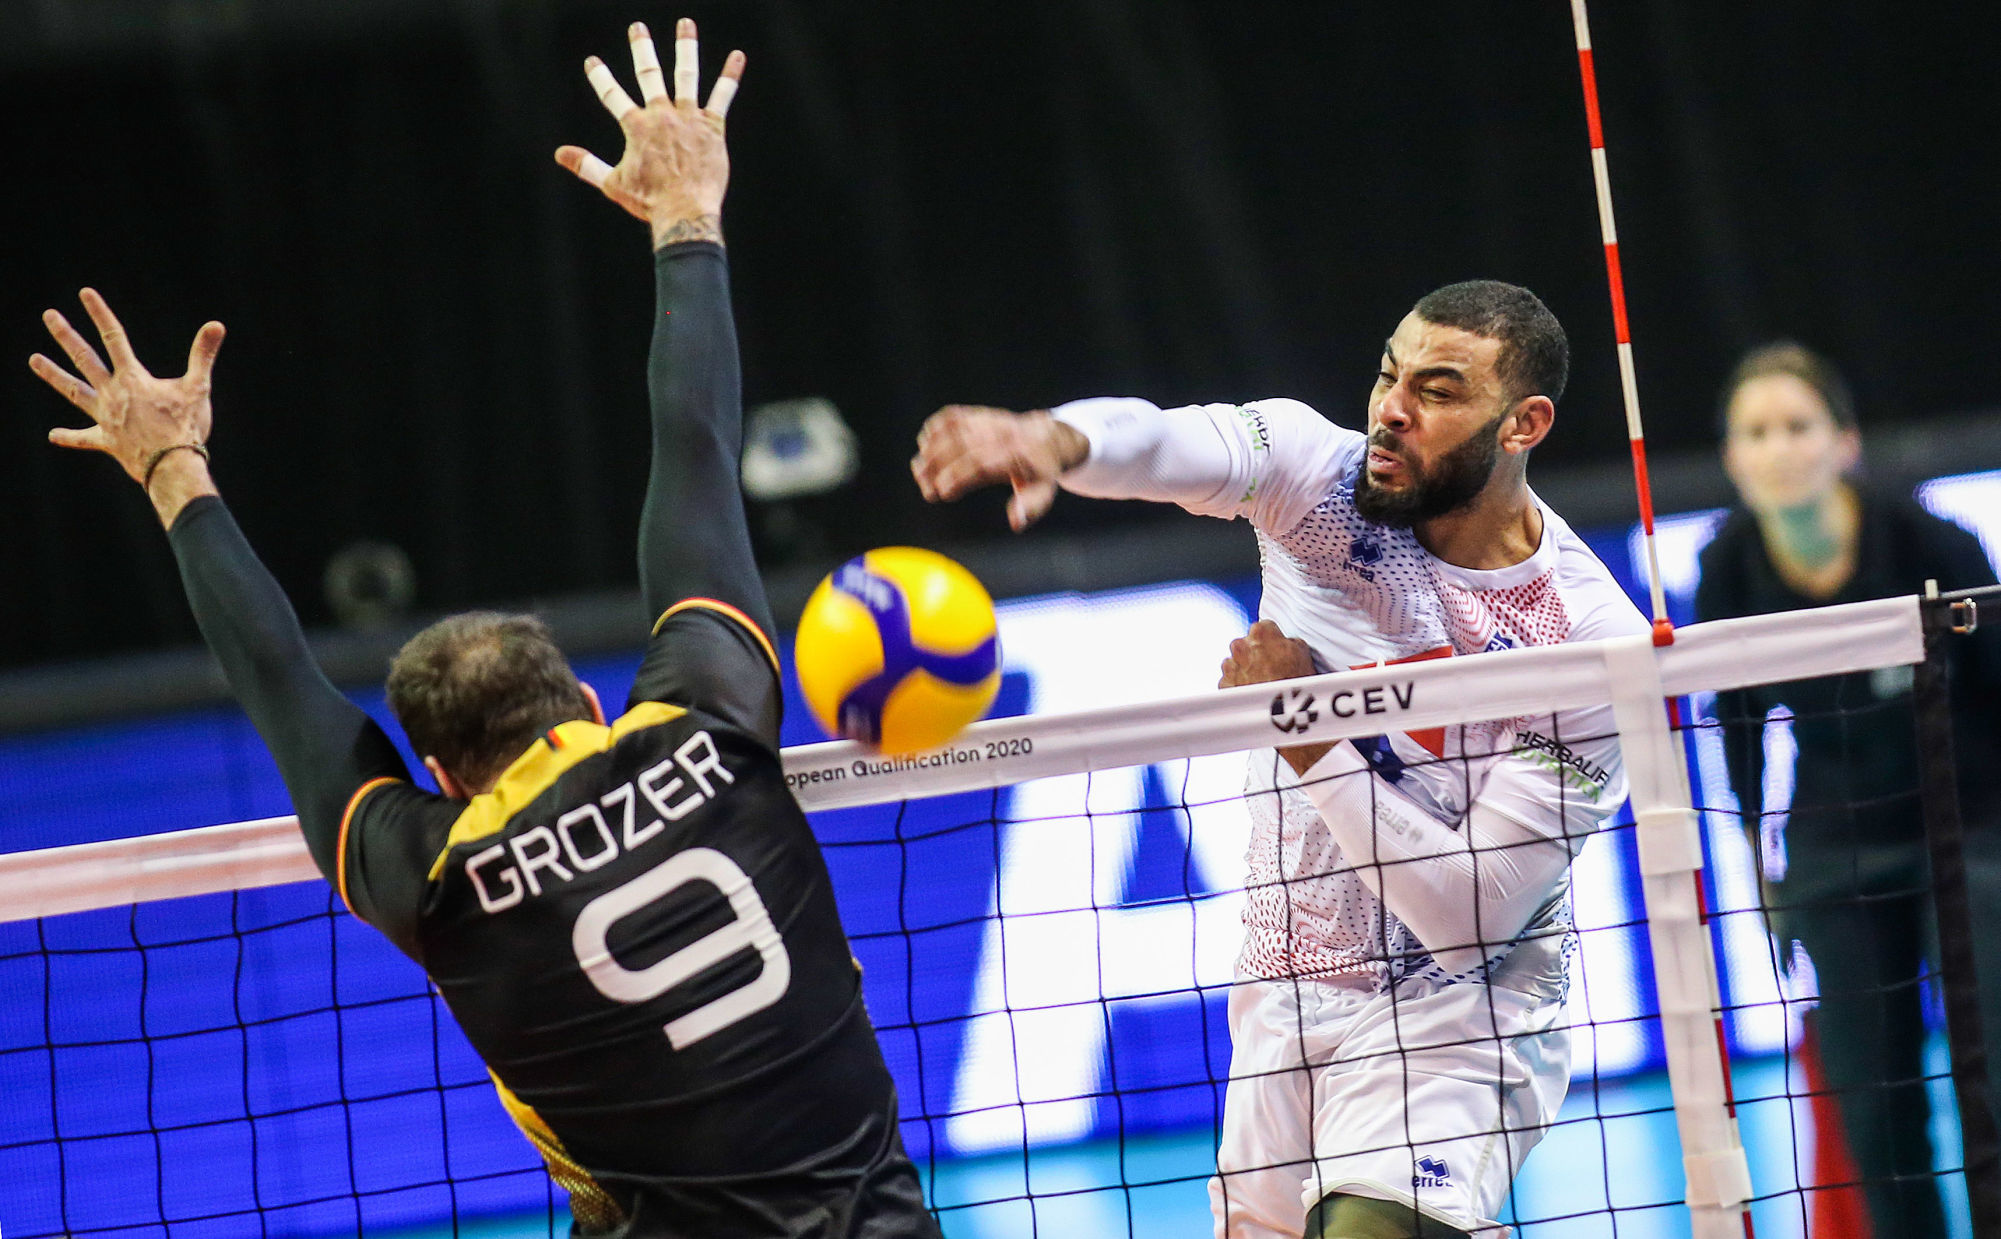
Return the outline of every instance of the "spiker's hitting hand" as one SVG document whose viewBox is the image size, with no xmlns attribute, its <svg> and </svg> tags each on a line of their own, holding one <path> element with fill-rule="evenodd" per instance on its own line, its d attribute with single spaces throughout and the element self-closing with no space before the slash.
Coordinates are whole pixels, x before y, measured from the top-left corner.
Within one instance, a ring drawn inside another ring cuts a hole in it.
<svg viewBox="0 0 2001 1239">
<path fill-rule="evenodd" d="M 89 417 L 93 424 L 86 428 L 55 427 L 48 432 L 51 443 L 67 448 L 98 451 L 111 456 L 132 479 L 146 488 L 167 523 L 187 496 L 185 482 L 206 486 L 205 447 L 213 423 L 210 397 L 212 368 L 226 331 L 220 322 L 209 321 L 199 331 L 191 347 L 186 374 L 172 379 L 154 377 L 139 361 L 119 320 L 96 290 L 84 288 L 79 297 L 97 329 L 110 365 L 58 310 L 45 310 L 43 321 L 76 370 L 74 375 L 39 352 L 30 358 L 30 370 Z M 171 487 L 156 483 L 156 476 L 170 472 L 178 484 Z"/>
<path fill-rule="evenodd" d="M 697 108 L 698 50 L 695 22 L 684 18 L 677 23 L 673 88 L 671 95 L 651 35 L 643 23 L 632 23 L 628 33 L 642 103 L 635 103 L 602 60 L 594 56 L 586 59 L 586 74 L 598 97 L 625 133 L 625 148 L 615 167 L 578 146 L 565 145 L 556 151 L 557 162 L 639 218 L 652 223 L 656 246 L 683 239 L 703 239 L 699 233 L 711 229 L 720 241 L 720 214 L 729 174 L 724 122 L 746 64 L 742 51 L 731 52 L 705 106 Z"/>
<path fill-rule="evenodd" d="M 1081 433 L 1042 410 L 1021 413 L 985 406 L 949 405 L 929 417 L 918 432 L 918 452 L 910 464 L 923 497 L 930 502 L 953 501 L 982 486 L 1007 482 L 1014 492 L 1007 509 L 1010 526 L 1018 532 L 1040 519 L 1053 505 L 1059 475 L 1086 460 L 1090 443 Z"/>
</svg>

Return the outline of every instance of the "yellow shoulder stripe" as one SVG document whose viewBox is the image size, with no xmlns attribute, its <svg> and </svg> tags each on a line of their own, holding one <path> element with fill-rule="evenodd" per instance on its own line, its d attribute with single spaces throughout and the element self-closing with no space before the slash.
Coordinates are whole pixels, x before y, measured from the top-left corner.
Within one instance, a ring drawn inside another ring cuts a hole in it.
<svg viewBox="0 0 2001 1239">
<path fill-rule="evenodd" d="M 348 894 L 346 848 L 350 824 L 361 801 L 373 790 L 383 785 L 405 781 L 389 776 L 382 776 L 364 783 L 351 796 L 344 810 L 337 837 L 335 868 L 337 892 L 350 913 L 356 915 Z"/>
<path fill-rule="evenodd" d="M 606 751 L 619 741 L 640 730 L 682 717 L 686 712 L 683 708 L 656 702 L 641 702 L 609 726 L 583 720 L 567 721 L 540 738 L 503 772 L 493 789 L 472 799 L 453 825 L 428 877 L 435 882 L 442 872 L 449 852 L 461 844 L 494 834 L 568 770 L 590 757 Z"/>
<path fill-rule="evenodd" d="M 652 632 L 657 635 L 667 619 L 680 612 L 696 608 L 712 610 L 733 619 L 753 635 L 770 660 L 775 671 L 780 671 L 779 661 L 772 642 L 755 621 L 738 608 L 716 599 L 695 597 L 682 600 L 665 610 L 653 626 Z"/>
</svg>

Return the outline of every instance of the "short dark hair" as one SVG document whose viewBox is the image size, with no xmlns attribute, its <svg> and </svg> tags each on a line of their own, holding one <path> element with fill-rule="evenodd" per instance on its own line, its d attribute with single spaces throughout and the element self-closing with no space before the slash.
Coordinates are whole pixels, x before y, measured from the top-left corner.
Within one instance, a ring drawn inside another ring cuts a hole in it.
<svg viewBox="0 0 2001 1239">
<path fill-rule="evenodd" d="M 1462 330 L 1501 342 L 1496 370 L 1508 392 L 1508 403 L 1533 395 L 1542 395 L 1559 402 L 1567 384 L 1569 361 L 1568 339 L 1558 319 L 1532 291 L 1520 286 L 1493 280 L 1473 280 L 1444 286 L 1425 295 L 1413 309 L 1426 322 Z"/>
<path fill-rule="evenodd" d="M 1836 426 L 1843 429 L 1853 429 L 1857 425 L 1855 407 L 1851 391 L 1841 374 L 1826 358 L 1796 341 L 1781 340 L 1756 347 L 1745 354 L 1732 371 L 1723 389 L 1718 408 L 1718 433 L 1728 435 L 1728 409 L 1740 388 L 1750 381 L 1775 375 L 1788 375 L 1798 379 L 1816 391 L 1828 409 Z"/>
<path fill-rule="evenodd" d="M 477 788 L 492 781 L 543 733 L 562 722 L 593 717 L 588 697 L 542 620 L 530 615 L 470 612 L 442 619 L 411 638 L 395 656 L 387 682 L 388 702 L 418 755 L 435 757 L 460 781 Z"/>
</svg>

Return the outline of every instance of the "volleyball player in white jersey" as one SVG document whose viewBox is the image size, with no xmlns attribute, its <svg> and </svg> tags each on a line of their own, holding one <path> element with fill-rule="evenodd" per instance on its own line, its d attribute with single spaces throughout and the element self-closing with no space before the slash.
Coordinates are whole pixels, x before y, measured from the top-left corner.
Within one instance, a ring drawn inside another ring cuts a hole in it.
<svg viewBox="0 0 2001 1239">
<path fill-rule="evenodd" d="M 1586 839 L 1624 801 L 1626 784 L 1609 706 L 1352 743 L 1304 746 L 1253 755 L 1246 935 L 1230 1006 L 1234 1058 L 1212 1199 L 1218 1237 L 1364 1239 L 1506 1234 L 1496 1217 L 1515 1171 L 1555 1114 L 1568 1084 L 1570 1049 L 1563 1007 L 1570 930 L 1567 867 Z M 1169 500 L 1199 514 L 1251 520 L 1264 564 L 1260 621 L 1224 662 L 1224 684 L 1253 683 L 1361 665 L 1642 633 L 1648 627 L 1599 559 L 1526 485 L 1527 454 L 1549 433 L 1567 374 L 1568 345 L 1557 319 L 1526 288 L 1475 280 L 1425 296 L 1386 342 L 1363 433 L 1338 427 L 1294 399 L 1160 409 L 1141 399 L 1091 399 L 1031 413 L 953 405 L 926 421 L 912 469 L 927 499 L 953 499 L 984 483 L 1011 483 L 1010 522 L 1020 530 L 1046 512 L 1058 487 L 1088 496 Z"/>
</svg>

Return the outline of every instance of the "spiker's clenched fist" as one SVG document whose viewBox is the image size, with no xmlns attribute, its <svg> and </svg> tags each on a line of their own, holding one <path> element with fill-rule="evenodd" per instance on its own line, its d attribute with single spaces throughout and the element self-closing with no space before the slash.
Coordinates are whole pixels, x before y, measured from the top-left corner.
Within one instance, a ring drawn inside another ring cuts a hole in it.
<svg viewBox="0 0 2001 1239">
<path fill-rule="evenodd" d="M 1053 504 L 1059 475 L 1087 459 L 1089 442 L 1081 433 L 1042 410 L 1021 413 L 985 406 L 949 405 L 932 415 L 919 430 L 917 453 L 910 466 L 924 498 L 932 502 L 955 500 L 974 489 L 991 484 L 1008 483 L 1015 491 L 1007 507 L 1011 526 L 1018 532 L 1042 517 Z"/>
</svg>

